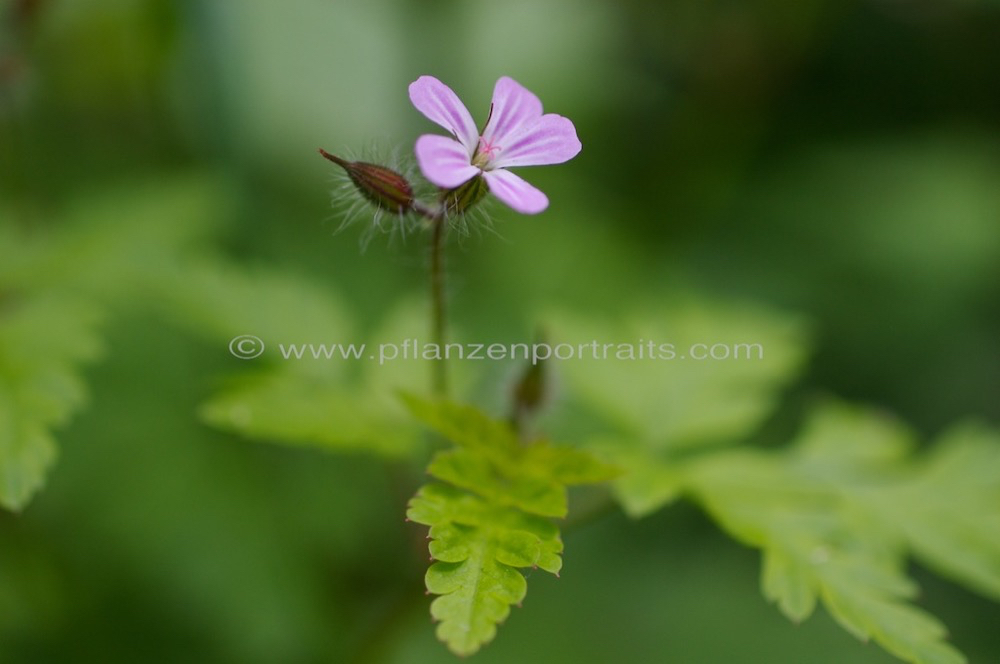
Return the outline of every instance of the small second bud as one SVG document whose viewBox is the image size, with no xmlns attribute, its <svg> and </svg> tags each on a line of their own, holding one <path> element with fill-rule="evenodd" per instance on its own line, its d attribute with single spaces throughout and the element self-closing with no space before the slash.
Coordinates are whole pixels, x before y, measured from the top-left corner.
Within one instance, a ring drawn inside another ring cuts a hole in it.
<svg viewBox="0 0 1000 664">
<path fill-rule="evenodd" d="M 320 148 L 319 153 L 325 158 L 343 168 L 359 193 L 377 207 L 395 214 L 405 214 L 411 210 L 414 204 L 414 196 L 412 186 L 403 175 L 391 169 L 371 163 L 345 160 L 331 154 Z"/>
<path fill-rule="evenodd" d="M 462 214 L 476 205 L 490 192 L 485 179 L 481 175 L 477 175 L 454 189 L 442 191 L 442 203 L 447 215 Z"/>
</svg>

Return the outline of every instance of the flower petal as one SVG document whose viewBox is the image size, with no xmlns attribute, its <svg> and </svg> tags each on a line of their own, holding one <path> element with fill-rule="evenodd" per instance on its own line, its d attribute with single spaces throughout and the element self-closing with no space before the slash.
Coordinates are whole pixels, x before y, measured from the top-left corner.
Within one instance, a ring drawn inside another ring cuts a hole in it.
<svg viewBox="0 0 1000 664">
<path fill-rule="evenodd" d="M 492 170 L 483 173 L 492 194 L 519 213 L 526 214 L 538 214 L 547 208 L 549 203 L 547 196 L 542 192 L 518 176 L 506 170 Z"/>
<path fill-rule="evenodd" d="M 502 77 L 496 83 L 492 100 L 491 116 L 483 133 L 483 140 L 488 144 L 498 142 L 502 145 L 504 139 L 534 124 L 542 117 L 543 107 L 537 96 L 509 77 Z"/>
<path fill-rule="evenodd" d="M 422 76 L 409 85 L 409 97 L 414 106 L 429 119 L 451 132 L 456 139 L 463 145 L 471 158 L 478 146 L 478 130 L 467 108 L 450 88 L 434 77 Z"/>
<path fill-rule="evenodd" d="M 567 161 L 575 156 L 581 151 L 582 147 L 573 124 L 569 119 L 555 114 L 546 114 L 532 125 L 524 128 L 519 132 L 508 137 L 498 147 L 497 154 L 491 164 L 494 168 L 555 164 Z"/>
<path fill-rule="evenodd" d="M 479 169 L 471 165 L 469 156 L 465 147 L 453 139 L 444 136 L 434 135 L 424 135 L 418 138 L 415 147 L 415 152 L 421 171 L 428 180 L 437 186 L 450 189 L 459 186 L 479 173 Z"/>
</svg>

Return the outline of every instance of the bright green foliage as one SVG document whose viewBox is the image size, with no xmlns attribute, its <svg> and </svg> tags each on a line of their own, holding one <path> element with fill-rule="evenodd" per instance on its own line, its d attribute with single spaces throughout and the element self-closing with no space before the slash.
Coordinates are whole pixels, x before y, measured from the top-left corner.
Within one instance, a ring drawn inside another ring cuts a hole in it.
<svg viewBox="0 0 1000 664">
<path fill-rule="evenodd" d="M 411 502 L 407 514 L 412 521 L 430 526 L 430 553 L 436 561 L 428 570 L 425 580 L 429 592 L 440 595 L 431 605 L 432 616 L 438 621 L 437 635 L 455 654 L 470 655 L 495 637 L 496 626 L 507 618 L 511 605 L 522 602 L 527 590 L 526 578 L 515 568 L 538 567 L 557 575 L 562 563 L 560 556 L 563 546 L 557 528 L 548 520 L 510 508 L 501 507 L 455 488 L 439 484 L 424 486 Z"/>
<path fill-rule="evenodd" d="M 478 494 L 491 503 L 512 506 L 527 512 L 543 516 L 564 517 L 567 512 L 566 486 L 604 481 L 613 478 L 615 471 L 586 452 L 569 446 L 557 445 L 544 441 L 522 442 L 507 423 L 492 419 L 473 407 L 442 401 L 426 401 L 410 395 L 402 395 L 403 399 L 416 417 L 456 445 L 453 449 L 438 452 L 429 466 L 429 473 L 446 482 Z"/>
<path fill-rule="evenodd" d="M 917 589 L 905 572 L 908 551 L 990 593 L 996 588 L 1000 560 L 1000 440 L 972 429 L 960 431 L 931 456 L 912 462 L 913 444 L 905 431 L 895 423 L 870 413 L 830 405 L 815 415 L 797 445 L 783 453 L 748 450 L 726 451 L 687 461 L 674 469 L 674 478 L 732 537 L 763 550 L 762 592 L 794 622 L 806 619 L 819 600 L 843 627 L 860 638 L 871 638 L 904 661 L 932 664 L 964 662 L 964 657 L 944 641 L 945 629 L 936 619 L 910 603 Z"/>
<path fill-rule="evenodd" d="M 588 447 L 598 449 L 626 471 L 613 485 L 617 498 L 629 515 L 638 516 L 655 511 L 678 496 L 679 486 L 675 480 L 672 458 L 711 447 L 734 443 L 750 433 L 773 409 L 780 398 L 780 390 L 794 379 L 805 354 L 805 333 L 801 321 L 767 310 L 683 296 L 648 306 L 641 314 L 625 315 L 613 323 L 586 320 L 564 314 L 554 317 L 551 327 L 554 342 L 585 346 L 579 358 L 558 364 L 573 396 L 582 400 L 587 408 L 607 419 L 616 431 L 605 438 L 587 440 Z M 717 343 L 716 356 L 729 359 L 693 359 L 707 355 Z M 600 340 L 597 359 L 588 345 L 594 340 Z"/>
<path fill-rule="evenodd" d="M 411 502 L 407 514 L 410 520 L 430 526 L 430 553 L 436 561 L 425 575 L 428 591 L 440 595 L 431 605 L 432 616 L 440 622 L 436 634 L 458 655 L 472 654 L 495 637 L 496 625 L 506 619 L 511 604 L 520 603 L 526 592 L 526 581 L 517 568 L 538 567 L 557 575 L 561 567 L 562 544 L 557 527 L 545 517 L 566 515 L 567 510 L 566 485 L 603 481 L 613 476 L 614 470 L 580 450 L 543 441 L 522 442 L 508 424 L 494 420 L 472 407 L 403 396 L 413 415 L 457 445 L 436 454 L 429 467 L 429 473 L 448 484 L 425 485 Z"/>
</svg>

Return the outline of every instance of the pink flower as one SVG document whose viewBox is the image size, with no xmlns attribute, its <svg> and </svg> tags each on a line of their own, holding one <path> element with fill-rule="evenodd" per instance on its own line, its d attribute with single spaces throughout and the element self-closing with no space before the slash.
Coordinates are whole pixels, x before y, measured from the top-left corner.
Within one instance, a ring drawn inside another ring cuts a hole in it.
<svg viewBox="0 0 1000 664">
<path fill-rule="evenodd" d="M 481 174 L 492 193 L 511 208 L 524 214 L 536 214 L 547 208 L 548 200 L 545 194 L 506 169 L 510 167 L 555 164 L 565 162 L 577 155 L 582 147 L 573 124 L 569 119 L 555 114 L 543 114 L 541 100 L 510 77 L 501 77 L 495 85 L 490 115 L 482 134 L 478 132 L 469 111 L 453 91 L 433 76 L 422 76 L 408 87 L 410 98 L 415 107 L 429 119 L 451 132 L 455 139 L 437 135 L 423 135 L 416 141 L 415 152 L 421 171 L 430 182 L 445 189 L 453 189 Z"/>
</svg>

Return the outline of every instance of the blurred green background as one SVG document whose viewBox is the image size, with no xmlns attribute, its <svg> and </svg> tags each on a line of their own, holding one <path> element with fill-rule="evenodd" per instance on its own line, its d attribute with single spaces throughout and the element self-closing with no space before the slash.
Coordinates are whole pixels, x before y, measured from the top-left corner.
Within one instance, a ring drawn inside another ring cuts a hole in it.
<svg viewBox="0 0 1000 664">
<path fill-rule="evenodd" d="M 528 218 L 494 205 L 492 230 L 475 231 L 450 245 L 451 305 L 456 324 L 475 338 L 524 338 L 534 327 L 533 311 L 552 301 L 608 318 L 671 289 L 691 289 L 763 303 L 807 315 L 816 337 L 813 357 L 787 406 L 826 392 L 895 411 L 928 437 L 962 418 L 1000 419 L 1000 4 L 985 0 L 754 1 L 510 0 L 500 3 L 401 0 L 268 2 L 3 0 L 0 30 L 0 225 L 46 235 L 73 220 L 146 212 L 169 232 L 187 227 L 192 253 L 209 251 L 327 285 L 366 330 L 403 298 L 424 296 L 426 260 L 420 236 L 375 235 L 361 251 L 364 221 L 337 233 L 343 209 L 329 206 L 334 170 L 315 150 L 362 154 L 374 143 L 407 153 L 418 134 L 435 130 L 408 102 L 405 86 L 421 74 L 433 74 L 453 87 L 481 122 L 496 78 L 511 75 L 576 124 L 585 150 L 566 166 L 524 172 L 553 202 L 545 215 Z M 122 289 L 100 363 L 87 372 L 91 406 L 60 433 L 60 457 L 43 491 L 20 516 L 0 511 L 0 661 L 7 663 L 92 662 L 446 662 L 454 659 L 433 637 L 422 585 L 423 557 L 408 554 L 414 527 L 402 523 L 403 503 L 376 459 L 249 443 L 199 425 L 194 410 L 226 373 L 241 369 L 225 350 L 134 304 L 144 295 Z M 477 662 L 891 662 L 893 658 L 839 630 L 824 613 L 793 627 L 758 594 L 758 555 L 731 543 L 694 509 L 677 507 L 636 523 L 615 515 L 570 533 L 562 579 L 533 574 L 528 597 Z M 998 606 L 916 569 L 925 605 L 950 627 L 954 642 L 976 662 L 996 661 Z M 160 200 L 175 201 L 180 180 L 217 212 L 193 230 L 182 200 L 156 217 Z M 98 288 L 122 288 L 112 273 Z"/>
</svg>

